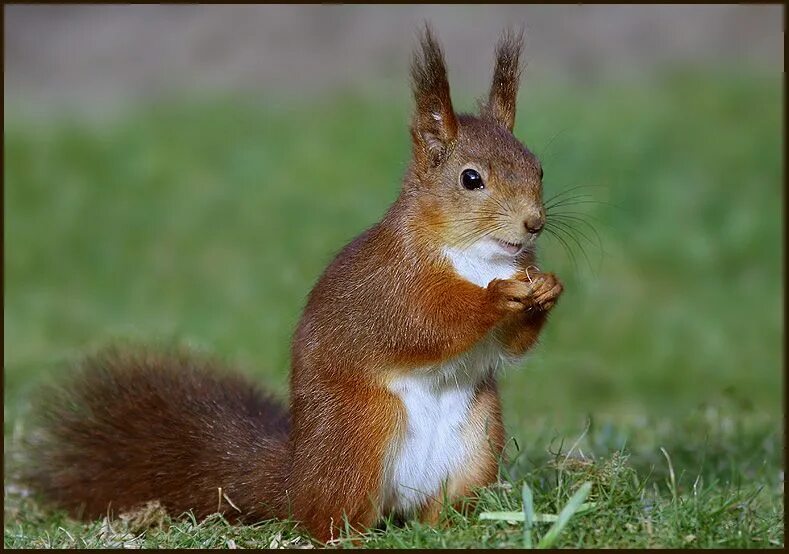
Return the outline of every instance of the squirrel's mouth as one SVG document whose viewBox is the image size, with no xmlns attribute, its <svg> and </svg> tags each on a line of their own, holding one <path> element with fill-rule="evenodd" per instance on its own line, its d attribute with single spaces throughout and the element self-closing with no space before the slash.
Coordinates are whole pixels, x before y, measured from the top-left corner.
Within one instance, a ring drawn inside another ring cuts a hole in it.
<svg viewBox="0 0 789 554">
<path fill-rule="evenodd" d="M 498 239 L 494 239 L 497 245 L 509 255 L 516 255 L 520 252 L 523 247 L 523 243 L 516 243 L 505 241 Z"/>
</svg>

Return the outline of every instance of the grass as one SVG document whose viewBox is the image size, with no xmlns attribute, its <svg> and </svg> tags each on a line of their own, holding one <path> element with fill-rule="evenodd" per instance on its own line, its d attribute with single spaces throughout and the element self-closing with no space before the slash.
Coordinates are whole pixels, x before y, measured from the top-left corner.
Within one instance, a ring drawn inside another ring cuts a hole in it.
<svg viewBox="0 0 789 554">
<path fill-rule="evenodd" d="M 468 514 L 445 513 L 444 525 L 434 529 L 411 521 L 368 532 L 365 547 L 522 547 L 528 533 L 523 521 L 481 519 L 482 513 L 523 511 L 524 483 L 533 496 L 533 545 L 551 535 L 542 515 L 559 514 L 583 482 L 591 482 L 590 509 L 574 513 L 553 546 L 686 547 L 778 547 L 784 545 L 781 389 L 782 298 L 781 217 L 781 82 L 775 78 L 678 72 L 651 83 L 618 83 L 579 92 L 577 87 L 524 88 L 516 132 L 544 160 L 546 197 L 578 185 L 597 202 L 574 205 L 599 233 L 602 249 L 589 227 L 578 224 L 573 258 L 547 236 L 543 241 L 543 264 L 562 277 L 567 289 L 535 353 L 502 377 L 509 457 L 499 485 L 479 492 L 479 502 Z M 4 421 L 6 453 L 27 432 L 25 412 L 37 385 L 62 375 L 68 363 L 90 350 L 117 339 L 183 343 L 223 356 L 279 393 L 286 393 L 289 338 L 310 287 L 337 249 L 376 220 L 395 197 L 408 155 L 407 104 L 346 96 L 311 105 L 261 104 L 234 98 L 162 104 L 95 125 L 63 118 L 44 124 L 8 117 L 5 126 L 5 194 Z M 215 517 L 201 523 L 188 518 L 82 523 L 46 511 L 6 479 L 4 543 L 6 547 L 64 546 L 227 547 L 309 545 L 287 521 L 238 528 Z"/>
</svg>

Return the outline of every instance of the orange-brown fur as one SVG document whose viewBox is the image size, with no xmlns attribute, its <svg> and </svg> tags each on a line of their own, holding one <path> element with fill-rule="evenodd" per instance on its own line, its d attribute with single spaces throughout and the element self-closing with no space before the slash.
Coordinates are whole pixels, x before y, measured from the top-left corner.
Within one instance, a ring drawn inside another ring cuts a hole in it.
<svg viewBox="0 0 789 554">
<path fill-rule="evenodd" d="M 235 519 L 252 519 L 293 516 L 321 541 L 338 536 L 345 520 L 359 530 L 374 524 L 388 510 L 382 487 L 405 436 L 407 413 L 402 400 L 388 388 L 396 379 L 455 358 L 494 333 L 508 354 L 520 355 L 532 347 L 562 287 L 553 275 L 537 270 L 532 239 L 523 230 L 544 221 L 540 162 L 512 134 L 519 74 L 520 37 L 506 35 L 498 46 L 494 80 L 480 116 L 457 115 L 452 107 L 443 53 L 427 28 L 411 69 L 416 107 L 412 124 L 413 158 L 404 178 L 401 195 L 381 220 L 342 249 L 314 286 L 292 341 L 290 413 L 237 377 L 221 375 L 216 365 L 177 355 L 114 352 L 88 361 L 81 380 L 71 384 L 68 393 L 47 401 L 48 421 L 35 444 L 29 479 L 48 498 L 77 513 L 92 517 L 157 498 L 174 514 L 191 509 L 200 517 L 218 510 Z M 436 521 L 445 497 L 452 501 L 496 480 L 504 439 L 496 377 L 491 367 L 474 389 L 462 437 L 472 450 L 469 464 L 445 480 L 443 497 L 437 489 L 419 511 L 424 521 Z M 463 248 L 488 236 L 503 242 L 529 241 L 514 263 L 521 270 L 512 277 L 478 285 L 461 276 L 441 249 L 446 247 Z M 485 180 L 484 194 L 459 186 L 459 174 L 471 165 Z M 220 499 L 219 487 L 239 509 Z"/>
</svg>

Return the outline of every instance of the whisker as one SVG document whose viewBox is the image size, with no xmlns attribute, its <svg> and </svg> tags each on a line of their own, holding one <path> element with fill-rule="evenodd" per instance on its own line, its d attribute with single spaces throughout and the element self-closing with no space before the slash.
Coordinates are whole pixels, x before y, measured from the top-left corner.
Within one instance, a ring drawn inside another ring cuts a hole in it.
<svg viewBox="0 0 789 554">
<path fill-rule="evenodd" d="M 549 155 L 553 155 L 552 154 L 549 149 L 550 147 L 559 136 L 570 130 L 570 127 L 566 127 L 554 133 L 554 134 L 545 145 L 539 148 L 539 157 L 543 164 L 549 159 Z"/>
<path fill-rule="evenodd" d="M 555 194 L 549 198 L 544 201 L 544 203 L 549 203 L 554 200 L 561 197 L 566 195 L 573 191 L 588 188 L 607 188 L 603 185 L 584 184 L 586 185 L 579 185 L 566 189 Z"/>
<path fill-rule="evenodd" d="M 507 198 L 504 199 L 505 204 L 499 199 L 494 196 L 490 196 L 493 200 L 503 211 L 507 213 L 511 213 L 515 211 Z"/>
<path fill-rule="evenodd" d="M 599 239 L 599 235 L 597 235 L 597 241 L 593 241 L 586 233 L 569 222 L 565 221 L 554 220 L 550 222 L 546 222 L 546 225 L 562 225 L 570 229 L 574 232 L 577 233 L 590 244 L 590 246 L 603 250 L 601 241 Z"/>
<path fill-rule="evenodd" d="M 586 252 L 586 250 L 582 242 L 575 236 L 574 232 L 575 230 L 564 223 L 553 222 L 553 229 L 562 234 L 575 243 L 581 253 L 586 261 L 589 268 L 591 271 L 593 268 L 591 262 Z"/>
<path fill-rule="evenodd" d="M 583 199 L 572 197 L 557 203 L 556 203 L 546 207 L 547 210 L 559 207 L 576 205 L 587 204 L 597 204 L 624 210 L 623 206 L 609 202 L 601 200 L 587 198 Z"/>
<path fill-rule="evenodd" d="M 475 229 L 460 235 L 457 239 L 458 248 L 463 248 L 477 241 L 482 239 L 499 230 L 506 228 L 507 224 L 499 223 L 480 231 Z"/>
<path fill-rule="evenodd" d="M 579 250 L 584 257 L 590 270 L 594 272 L 594 269 L 583 245 L 573 233 L 571 232 L 572 228 L 568 227 L 566 224 L 554 222 L 554 229 L 558 232 L 562 232 L 568 237 L 575 242 L 579 249 Z"/>
<path fill-rule="evenodd" d="M 496 231 L 496 229 L 488 229 L 484 231 L 466 234 L 460 237 L 454 239 L 447 245 L 458 249 L 463 250 L 478 241 L 488 236 Z"/>
<path fill-rule="evenodd" d="M 545 208 L 546 210 L 554 207 L 563 205 L 568 202 L 572 202 L 582 200 L 589 200 L 594 199 L 594 196 L 590 194 L 581 194 L 575 195 L 567 196 L 544 203 Z"/>
<path fill-rule="evenodd" d="M 496 213 L 493 213 L 482 216 L 475 216 L 462 218 L 443 220 L 442 223 L 463 223 L 467 222 L 490 221 L 494 217 L 508 217 L 503 214 Z"/>
<path fill-rule="evenodd" d="M 596 228 L 590 223 L 582 218 L 569 215 L 565 215 L 556 215 L 551 217 L 549 220 L 553 222 L 558 221 L 563 221 L 569 224 L 570 221 L 574 221 L 584 225 L 592 231 L 595 235 L 597 239 L 598 245 L 601 251 L 604 251 L 602 244 L 603 242 L 601 237 Z"/>
<path fill-rule="evenodd" d="M 598 215 L 583 212 L 573 211 L 563 211 L 558 213 L 546 214 L 547 218 L 555 219 L 562 218 L 576 218 L 581 220 L 586 221 L 585 217 L 586 218 L 593 220 L 597 223 L 605 226 L 610 227 L 609 223 L 597 216 Z"/>
<path fill-rule="evenodd" d="M 560 242 L 564 249 L 567 253 L 574 267 L 575 271 L 577 271 L 577 263 L 574 255 L 566 240 L 562 237 L 552 228 L 546 227 L 545 229 L 551 236 L 555 238 Z"/>
</svg>

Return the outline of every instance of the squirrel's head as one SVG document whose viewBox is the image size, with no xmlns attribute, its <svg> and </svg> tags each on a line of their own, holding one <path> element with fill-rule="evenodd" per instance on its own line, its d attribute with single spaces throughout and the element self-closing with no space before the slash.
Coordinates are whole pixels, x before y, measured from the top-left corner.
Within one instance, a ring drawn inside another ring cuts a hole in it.
<svg viewBox="0 0 789 554">
<path fill-rule="evenodd" d="M 497 46 L 492 84 L 487 99 L 481 102 L 479 115 L 456 114 L 453 110 L 443 52 L 428 26 L 424 28 L 419 47 L 412 60 L 411 70 L 415 107 L 411 128 L 413 151 L 412 178 L 406 180 L 404 187 L 419 203 L 422 216 L 427 217 L 429 230 L 436 233 L 447 247 L 463 249 L 481 247 L 495 255 L 514 256 L 523 250 L 531 250 L 545 222 L 545 213 L 542 202 L 542 167 L 537 158 L 513 135 L 520 70 L 519 60 L 522 47 L 522 35 L 505 32 Z"/>
</svg>

